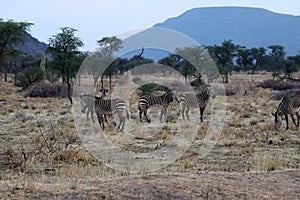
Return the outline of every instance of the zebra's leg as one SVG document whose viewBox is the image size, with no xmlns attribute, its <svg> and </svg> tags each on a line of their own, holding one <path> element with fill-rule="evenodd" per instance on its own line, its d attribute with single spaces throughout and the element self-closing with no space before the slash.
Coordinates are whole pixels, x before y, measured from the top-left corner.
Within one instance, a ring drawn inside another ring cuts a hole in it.
<svg viewBox="0 0 300 200">
<path fill-rule="evenodd" d="M 186 108 L 186 112 L 185 113 L 188 120 L 190 121 L 189 114 L 190 106 L 187 105 Z"/>
<path fill-rule="evenodd" d="M 291 117 L 293 122 L 296 127 L 297 127 L 297 123 L 296 122 L 293 114 L 291 114 Z M 298 120 L 298 115 L 297 118 Z"/>
<path fill-rule="evenodd" d="M 147 110 L 148 109 L 144 110 L 144 115 L 148 123 L 152 122 L 151 121 L 151 120 L 152 119 L 148 118 L 147 114 Z"/>
<path fill-rule="evenodd" d="M 288 126 L 288 115 L 286 113 L 285 117 L 286 121 L 286 129 L 287 131 L 289 127 Z"/>
<path fill-rule="evenodd" d="M 184 113 L 186 106 L 186 105 L 182 103 L 181 106 L 181 113 L 183 121 L 185 118 L 184 117 Z"/>
<path fill-rule="evenodd" d="M 102 114 L 97 112 L 97 116 L 100 127 L 102 126 L 102 130 L 104 130 L 105 126 L 104 125 L 103 115 Z"/>
<path fill-rule="evenodd" d="M 299 126 L 300 115 L 299 112 L 296 113 L 297 119 L 297 129 Z"/>
<path fill-rule="evenodd" d="M 205 108 L 206 107 L 200 107 L 200 119 L 202 123 L 203 121 L 203 116 Z"/>
<path fill-rule="evenodd" d="M 165 107 L 163 107 L 161 111 L 160 120 L 161 123 L 162 121 L 162 116 L 165 115 L 165 122 L 167 119 L 167 115 L 166 114 L 167 112 Z"/>
<path fill-rule="evenodd" d="M 139 110 L 139 114 L 140 122 L 142 123 L 143 122 L 142 119 L 142 114 L 143 112 L 140 108 Z"/>
<path fill-rule="evenodd" d="M 93 123 L 95 123 L 94 116 L 93 118 L 94 113 L 95 112 L 91 111 L 91 116 Z"/>
<path fill-rule="evenodd" d="M 120 116 L 119 118 L 120 122 L 118 128 L 119 129 L 121 130 L 119 131 L 123 131 L 125 123 L 125 117 L 124 116 Z M 121 127 L 121 125 L 122 125 L 122 126 Z"/>
<path fill-rule="evenodd" d="M 87 122 L 89 118 L 89 116 L 88 118 L 89 114 L 89 110 L 87 110 Z"/>
</svg>

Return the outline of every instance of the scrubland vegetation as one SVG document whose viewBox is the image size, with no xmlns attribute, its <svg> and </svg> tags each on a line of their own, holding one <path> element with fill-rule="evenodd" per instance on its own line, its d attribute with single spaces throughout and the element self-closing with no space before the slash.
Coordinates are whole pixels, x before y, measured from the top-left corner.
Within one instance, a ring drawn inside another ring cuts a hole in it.
<svg viewBox="0 0 300 200">
<path fill-rule="evenodd" d="M 270 113 L 276 109 L 279 102 L 276 97 L 280 91 L 266 88 L 265 79 L 271 78 L 271 73 L 250 75 L 243 73 L 234 73 L 232 77 L 233 81 L 226 86 L 234 91 L 234 95 L 228 96 L 226 102 L 227 111 L 223 130 L 211 152 L 206 157 L 201 157 L 201 147 L 209 127 L 210 117 L 215 111 L 208 108 L 204 117 L 204 122 L 198 125 L 198 133 L 190 146 L 177 160 L 166 167 L 156 171 L 139 174 L 119 171 L 111 168 L 95 158 L 81 142 L 80 134 L 78 135 L 70 105 L 68 100 L 60 97 L 52 98 L 42 98 L 24 97 L 25 92 L 19 92 L 20 88 L 13 86 L 12 82 L 6 83 L 2 82 L 1 93 L 1 138 L 3 142 L 1 146 L 1 198 L 37 198 L 41 195 L 47 198 L 55 195 L 60 198 L 71 196 L 79 198 L 100 197 L 115 198 L 122 189 L 122 197 L 138 198 L 128 190 L 135 189 L 140 194 L 147 190 L 151 196 L 176 198 L 176 195 L 187 198 L 195 197 L 210 198 L 228 198 L 241 195 L 248 198 L 293 198 L 297 196 L 300 157 L 299 136 L 295 127 L 287 131 L 275 131 L 273 118 Z M 153 136 L 150 141 L 147 134 L 142 132 L 134 137 L 117 131 L 112 119 L 109 117 L 110 124 L 105 135 L 115 144 L 123 145 L 123 151 L 138 153 L 155 151 L 155 148 L 161 148 L 181 132 L 172 130 L 167 126 Z M 138 117 L 135 109 L 137 98 L 133 98 L 131 102 L 131 118 L 125 129 L 138 124 Z M 170 108 L 170 115 L 174 122 L 181 119 L 179 115 L 179 105 Z M 159 113 L 160 108 L 154 108 L 149 114 L 156 120 L 155 116 Z M 284 87 L 294 91 L 295 87 L 287 87 L 290 83 L 276 81 Z M 86 115 L 82 113 L 79 117 L 89 125 L 93 122 L 86 120 Z M 289 185 L 290 193 L 282 191 L 284 184 Z M 251 179 L 260 180 L 261 187 L 257 187 L 259 182 L 254 181 L 250 184 Z M 197 116 L 199 110 L 195 109 L 191 114 Z M 269 186 L 278 187 L 278 190 L 271 190 Z M 97 122 L 92 129 L 97 129 Z M 162 189 L 164 184 L 169 189 Z M 257 192 L 253 192 L 251 188 L 255 188 Z M 248 84 L 238 84 L 243 81 Z"/>
</svg>

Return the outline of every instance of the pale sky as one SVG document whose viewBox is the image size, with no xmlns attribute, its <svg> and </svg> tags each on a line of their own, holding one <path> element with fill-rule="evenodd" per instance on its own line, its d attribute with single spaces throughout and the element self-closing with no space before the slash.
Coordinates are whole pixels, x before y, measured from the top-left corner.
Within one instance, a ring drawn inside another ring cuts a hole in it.
<svg viewBox="0 0 300 200">
<path fill-rule="evenodd" d="M 81 38 L 85 44 L 84 50 L 94 50 L 96 46 L 96 41 L 106 36 L 118 35 L 133 30 L 150 27 L 157 23 L 162 22 L 171 17 L 175 17 L 183 13 L 187 10 L 197 7 L 226 6 L 234 6 L 255 7 L 264 8 L 274 12 L 296 15 L 300 15 L 300 4 L 299 0 L 187 0 L 183 1 L 177 0 L 129 0 L 125 1 L 119 0 L 80 0 L 76 1 L 72 0 L 0 0 L 0 5 L 1 11 L 0 18 L 5 20 L 10 19 L 17 21 L 25 21 L 35 23 L 31 29 L 30 33 L 35 37 L 41 41 L 48 43 L 48 38 L 59 32 L 59 28 L 67 26 L 78 29 L 77 36 Z"/>
</svg>

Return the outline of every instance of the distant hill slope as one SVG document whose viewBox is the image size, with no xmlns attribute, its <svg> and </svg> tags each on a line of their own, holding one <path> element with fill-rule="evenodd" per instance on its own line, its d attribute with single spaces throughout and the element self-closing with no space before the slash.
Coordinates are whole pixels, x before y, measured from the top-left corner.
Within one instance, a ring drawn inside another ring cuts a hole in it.
<svg viewBox="0 0 300 200">
<path fill-rule="evenodd" d="M 20 50 L 29 55 L 36 56 L 42 56 L 43 54 L 46 50 L 48 46 L 45 43 L 41 42 L 29 34 L 26 34 L 25 38 L 25 42 L 21 44 L 18 44 L 16 48 Z"/>
<path fill-rule="evenodd" d="M 202 45 L 210 45 L 219 44 L 226 39 L 232 39 L 234 43 L 244 45 L 249 48 L 252 47 L 266 47 L 273 44 L 278 44 L 285 47 L 288 55 L 293 55 L 299 53 L 300 49 L 300 16 L 296 16 L 276 13 L 263 9 L 258 8 L 236 7 L 210 7 L 206 8 L 196 8 L 188 11 L 177 17 L 167 19 L 165 22 L 154 25 L 156 27 L 167 28 L 181 32 L 193 38 Z"/>
</svg>

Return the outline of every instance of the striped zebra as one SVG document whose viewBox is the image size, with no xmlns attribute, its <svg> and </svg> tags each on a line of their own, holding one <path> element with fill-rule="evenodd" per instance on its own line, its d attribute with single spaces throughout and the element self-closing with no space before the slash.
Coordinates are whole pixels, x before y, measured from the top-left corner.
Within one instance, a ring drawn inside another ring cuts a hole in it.
<svg viewBox="0 0 300 200">
<path fill-rule="evenodd" d="M 95 97 L 95 109 L 98 119 L 100 126 L 102 125 L 102 129 L 104 129 L 105 128 L 104 123 L 104 119 L 105 115 L 110 115 L 114 113 L 117 113 L 120 123 L 119 122 L 118 129 L 119 129 L 122 131 L 123 131 L 126 119 L 126 118 L 129 119 L 129 115 L 126 102 L 124 100 L 120 99 L 104 99 L 101 97 Z"/>
<path fill-rule="evenodd" d="M 103 96 L 99 97 L 97 97 L 87 94 L 85 94 L 80 96 L 81 100 L 81 112 L 83 113 L 87 110 L 87 120 L 90 112 L 93 122 L 95 122 L 93 116 L 94 113 L 98 114 L 97 115 L 98 120 L 99 124 L 103 129 L 105 128 L 104 123 L 104 118 L 107 123 L 106 115 L 111 115 L 116 112 L 118 115 L 120 122 L 118 128 L 122 128 L 120 129 L 123 130 L 125 123 L 125 114 L 128 120 L 129 118 L 129 114 L 127 108 L 126 102 L 124 100 L 118 99 L 104 99 Z"/>
<path fill-rule="evenodd" d="M 89 94 L 82 94 L 81 96 L 80 94 L 81 106 L 81 112 L 84 113 L 87 111 L 87 121 L 89 118 L 89 113 L 90 113 L 92 120 L 95 124 L 95 121 L 93 115 L 95 112 L 95 96 L 93 96 Z M 105 99 L 108 91 L 107 89 L 102 89 L 100 90 L 101 94 L 101 98 Z M 106 122 L 107 122 L 107 119 L 105 115 L 104 117 Z"/>
<path fill-rule="evenodd" d="M 288 115 L 290 114 L 294 124 L 295 124 L 296 127 L 299 127 L 299 123 L 300 115 L 299 110 L 300 112 L 300 95 L 297 95 L 289 97 L 284 97 L 281 101 L 275 113 L 272 113 L 272 114 L 275 118 L 275 129 L 278 131 L 282 124 L 282 116 L 285 116 L 286 124 L 286 129 L 287 131 L 289 127 L 288 122 Z M 297 124 L 294 117 L 294 116 L 295 113 L 297 117 Z"/>
<path fill-rule="evenodd" d="M 172 100 L 176 100 L 178 103 L 178 100 L 175 94 L 175 90 L 171 91 L 172 90 L 168 90 L 167 92 L 160 96 L 156 96 L 146 95 L 140 97 L 138 105 L 140 122 L 144 122 L 142 120 L 142 114 L 143 114 L 149 124 L 151 121 L 151 120 L 147 115 L 147 111 L 149 108 L 150 107 L 156 105 L 161 105 L 162 107 L 160 118 L 160 122 L 162 122 L 162 116 L 165 115 L 165 121 L 167 118 L 166 113 L 167 115 L 167 109 L 170 103 L 174 101 Z"/>
<path fill-rule="evenodd" d="M 197 106 L 200 110 L 200 120 L 203 121 L 203 117 L 204 111 L 208 103 L 209 97 L 211 96 L 210 93 L 209 89 L 207 85 L 206 84 L 201 93 L 195 94 L 184 93 L 180 94 L 179 99 L 181 109 L 182 119 L 184 120 L 186 114 L 187 119 L 190 120 L 189 115 L 190 114 L 188 114 L 191 107 L 197 108 Z M 184 114 L 185 112 L 185 116 Z"/>
</svg>

